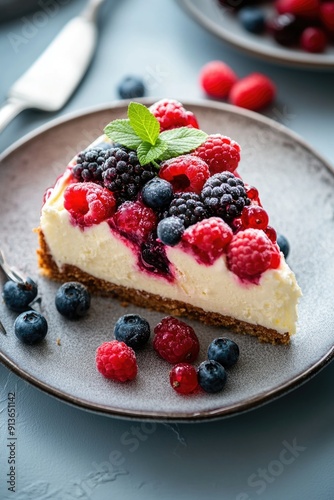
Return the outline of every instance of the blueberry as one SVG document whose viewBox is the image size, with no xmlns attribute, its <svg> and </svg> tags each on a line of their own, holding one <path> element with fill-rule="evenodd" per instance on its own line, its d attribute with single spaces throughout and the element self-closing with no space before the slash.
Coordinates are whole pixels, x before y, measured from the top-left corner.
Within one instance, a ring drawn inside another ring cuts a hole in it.
<svg viewBox="0 0 334 500">
<path fill-rule="evenodd" d="M 19 340 L 26 344 L 32 345 L 38 343 L 44 339 L 47 333 L 48 329 L 48 325 L 45 317 L 36 311 L 31 310 L 21 313 L 16 319 L 14 325 L 14 330 L 16 335 Z"/>
<path fill-rule="evenodd" d="M 85 315 L 88 310 L 90 306 L 90 294 L 87 288 L 82 284 L 78 282 L 67 282 L 60 286 L 57 292 L 55 300 L 55 304 L 58 312 L 69 319 L 76 319 Z"/>
<path fill-rule="evenodd" d="M 225 368 L 229 368 L 235 364 L 238 360 L 239 356 L 239 348 L 237 344 L 233 341 L 227 338 L 220 337 L 213 340 L 209 346 L 208 351 L 208 359 L 216 361 L 221 364 Z"/>
<path fill-rule="evenodd" d="M 142 80 L 138 77 L 130 75 L 126 77 L 122 80 L 118 86 L 118 91 L 119 95 L 122 99 L 137 98 L 145 96 L 145 86 Z"/>
<path fill-rule="evenodd" d="M 285 258 L 287 258 L 288 255 L 290 250 L 290 246 L 288 241 L 284 235 L 280 234 L 277 237 L 277 244 L 279 247 Z"/>
<path fill-rule="evenodd" d="M 145 204 L 149 207 L 155 209 L 159 209 L 169 205 L 173 198 L 173 188 L 171 184 L 167 181 L 158 177 L 155 177 L 145 184 L 142 190 L 142 197 Z"/>
<path fill-rule="evenodd" d="M 135 350 L 141 349 L 148 341 L 150 336 L 150 326 L 146 319 L 136 314 L 128 314 L 119 318 L 115 325 L 114 329 L 114 333 L 116 340 L 123 342 Z"/>
<path fill-rule="evenodd" d="M 255 34 L 259 34 L 264 32 L 265 26 L 265 16 L 263 10 L 257 7 L 248 6 L 242 8 L 238 13 L 239 20 L 244 28 L 248 31 Z"/>
<path fill-rule="evenodd" d="M 201 363 L 198 368 L 198 380 L 199 384 L 205 392 L 211 393 L 215 393 L 221 391 L 225 385 L 227 379 L 227 375 L 225 369 L 221 364 L 216 361 L 212 360 L 208 360 Z"/>
<path fill-rule="evenodd" d="M 179 217 L 174 216 L 170 216 L 160 221 L 157 227 L 157 235 L 163 244 L 170 246 L 175 246 L 180 242 L 182 235 L 185 229 L 183 222 Z"/>
<path fill-rule="evenodd" d="M 16 312 L 22 312 L 28 309 L 29 304 L 36 298 L 37 294 L 37 286 L 35 282 L 28 277 L 26 283 L 17 283 L 13 281 L 7 281 L 4 286 L 2 295 L 5 303 L 8 308 Z"/>
</svg>

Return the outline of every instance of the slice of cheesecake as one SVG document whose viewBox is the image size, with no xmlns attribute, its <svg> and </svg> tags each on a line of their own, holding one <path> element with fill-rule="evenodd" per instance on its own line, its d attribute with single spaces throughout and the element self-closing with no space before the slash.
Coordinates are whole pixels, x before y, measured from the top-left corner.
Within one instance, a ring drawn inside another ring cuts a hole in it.
<svg viewBox="0 0 334 500">
<path fill-rule="evenodd" d="M 269 219 L 261 204 L 257 190 L 243 182 L 236 170 L 240 156 L 240 146 L 234 141 L 218 134 L 209 136 L 198 130 L 197 119 L 178 102 L 163 100 L 148 109 L 136 103 L 131 103 L 138 116 L 143 111 L 145 119 L 145 132 L 129 111 L 129 120 L 119 120 L 105 128 L 106 134 L 73 159 L 53 188 L 47 191 L 41 213 L 38 256 L 42 273 L 49 278 L 64 282 L 74 280 L 84 283 L 94 292 L 113 296 L 127 302 L 175 315 L 192 317 L 208 324 L 225 326 L 239 332 L 257 336 L 261 341 L 287 344 L 296 330 L 297 305 L 301 292 L 294 275 L 277 246 L 275 230 L 268 224 Z M 154 135 L 147 124 L 151 120 L 155 128 Z"/>
</svg>

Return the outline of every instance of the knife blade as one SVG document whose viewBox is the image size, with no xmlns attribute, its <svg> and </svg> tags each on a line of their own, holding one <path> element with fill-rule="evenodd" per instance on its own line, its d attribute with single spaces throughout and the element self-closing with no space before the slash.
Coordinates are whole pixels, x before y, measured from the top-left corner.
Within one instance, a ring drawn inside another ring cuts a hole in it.
<svg viewBox="0 0 334 500">
<path fill-rule="evenodd" d="M 0 133 L 16 115 L 25 109 L 32 108 L 54 112 L 62 108 L 70 97 L 80 82 L 87 69 L 95 50 L 97 39 L 96 13 L 98 9 L 105 0 L 91 0 L 81 14 L 67 23 L 57 36 L 33 64 L 13 85 L 7 94 L 7 100 L 0 108 Z"/>
</svg>

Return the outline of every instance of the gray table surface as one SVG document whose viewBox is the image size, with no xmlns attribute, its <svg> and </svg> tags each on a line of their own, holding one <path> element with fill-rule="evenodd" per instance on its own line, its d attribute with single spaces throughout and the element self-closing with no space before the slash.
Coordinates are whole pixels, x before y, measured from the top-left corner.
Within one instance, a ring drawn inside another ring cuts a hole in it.
<svg viewBox="0 0 334 500">
<path fill-rule="evenodd" d="M 113 498 L 134 499 L 199 499 L 332 500 L 334 496 L 334 401 L 333 397 L 334 367 L 332 362 L 315 377 L 299 388 L 275 401 L 244 414 L 219 421 L 196 424 L 166 424 L 124 420 L 92 414 L 59 401 L 28 384 L 0 364 L 1 397 L 0 402 L 0 498 L 25 500 L 68 499 L 108 500 Z M 274 79 L 278 88 L 278 99 L 267 114 L 296 132 L 333 164 L 334 158 L 334 74 L 276 66 L 248 56 L 231 48 L 196 24 L 173 0 L 107 0 L 100 14 L 100 34 L 98 50 L 89 70 L 74 96 L 59 113 L 52 114 L 35 111 L 26 111 L 16 118 L 0 136 L 0 152 L 29 132 L 57 117 L 92 106 L 108 103 L 117 98 L 116 84 L 127 74 L 139 74 L 145 79 L 150 97 L 168 96 L 182 100 L 203 98 L 198 82 L 199 69 L 209 60 L 220 59 L 229 63 L 240 76 L 256 71 L 262 71 Z M 36 58 L 67 21 L 81 10 L 86 3 L 82 0 L 41 0 L 40 5 L 54 5 L 47 18 L 31 14 L 0 25 L 0 51 L 1 57 L 0 102 L 4 100 L 10 86 Z M 8 459 L 10 448 L 6 439 L 8 395 L 14 392 L 16 402 L 16 492 L 8 490 Z M 20 45 L 12 46 L 13 34 L 21 37 Z"/>
</svg>

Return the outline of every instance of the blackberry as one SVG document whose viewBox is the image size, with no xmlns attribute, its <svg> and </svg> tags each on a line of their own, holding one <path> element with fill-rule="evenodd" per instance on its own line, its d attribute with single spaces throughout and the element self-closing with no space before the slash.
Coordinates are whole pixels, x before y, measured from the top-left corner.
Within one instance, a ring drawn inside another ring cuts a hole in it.
<svg viewBox="0 0 334 500">
<path fill-rule="evenodd" d="M 175 216 L 181 219 L 183 223 L 185 228 L 197 223 L 202 220 L 208 216 L 207 211 L 199 196 L 195 193 L 191 192 L 184 192 L 180 193 L 176 193 L 173 200 L 171 202 L 167 211 L 164 212 L 163 216 L 164 218 L 172 216 Z"/>
<path fill-rule="evenodd" d="M 225 171 L 214 175 L 207 180 L 201 192 L 201 198 L 205 207 L 210 215 L 222 218 L 225 222 L 230 223 L 237 217 L 239 217 L 244 207 L 250 204 L 250 200 L 247 196 L 243 181 L 239 178 L 235 177 L 232 173 Z"/>
<path fill-rule="evenodd" d="M 118 196 L 118 201 L 121 203 L 125 201 L 134 200 L 140 190 L 147 182 L 155 177 L 156 173 L 153 166 L 149 164 L 144 166 L 140 165 L 136 152 L 120 146 L 115 146 L 108 150 L 105 154 L 106 159 L 104 164 L 102 176 L 104 186 Z"/>
<path fill-rule="evenodd" d="M 102 147 L 97 147 L 95 148 L 86 150 L 79 153 L 76 158 L 76 163 L 73 167 L 72 173 L 75 179 L 80 182 L 96 182 L 101 183 L 103 182 L 102 175 L 107 150 Z"/>
</svg>

